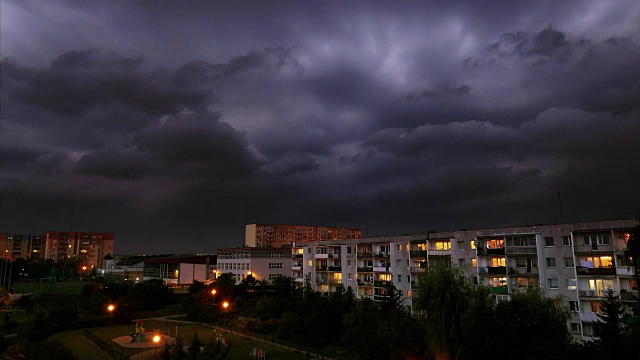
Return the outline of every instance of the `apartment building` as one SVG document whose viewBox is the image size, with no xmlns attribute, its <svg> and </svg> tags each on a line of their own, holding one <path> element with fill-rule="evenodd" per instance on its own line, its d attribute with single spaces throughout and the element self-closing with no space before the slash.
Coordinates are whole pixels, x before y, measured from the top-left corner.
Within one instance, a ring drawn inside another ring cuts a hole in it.
<svg viewBox="0 0 640 360">
<path fill-rule="evenodd" d="M 236 283 L 241 283 L 249 274 L 258 280 L 266 280 L 270 282 L 281 276 L 291 276 L 292 263 L 291 252 L 291 248 L 257 247 L 244 247 L 240 248 L 235 248 L 219 249 L 217 253 L 217 274 L 231 273 L 236 281 Z"/>
<path fill-rule="evenodd" d="M 13 261 L 18 258 L 40 258 L 43 245 L 43 235 L 39 234 L 22 234 L 2 233 L 0 236 L 0 251 L 2 251 L 2 259 Z"/>
<path fill-rule="evenodd" d="M 315 241 L 330 241 L 348 239 L 355 239 L 363 237 L 361 229 L 309 226 L 274 224 L 254 224 L 246 224 L 245 235 L 245 246 L 250 247 L 291 247 L 294 242 Z"/>
<path fill-rule="evenodd" d="M 104 257 L 109 254 L 113 256 L 115 238 L 113 233 L 87 232 L 65 232 L 49 231 L 44 234 L 44 259 L 50 259 L 56 261 L 74 257 L 80 259 L 81 263 L 81 268 L 85 271 L 90 271 L 95 268 L 104 268 L 106 263 Z"/>
<path fill-rule="evenodd" d="M 292 276 L 301 287 L 307 277 L 316 290 L 326 293 L 333 291 L 340 285 L 352 287 L 359 298 L 382 299 L 385 295 L 385 284 L 392 283 L 404 298 L 405 305 L 412 306 L 411 298 L 417 295 L 418 278 L 429 265 L 442 264 L 462 267 L 475 282 L 486 286 L 497 301 L 508 301 L 513 293 L 531 288 L 541 288 L 549 296 L 562 295 L 572 313 L 568 325 L 572 334 L 579 339 L 590 339 L 594 334 L 594 324 L 598 319 L 606 289 L 612 289 L 624 302 L 632 300 L 631 294 L 638 291 L 638 285 L 633 276 L 633 269 L 626 263 L 624 252 L 632 228 L 640 223 L 635 219 L 565 224 L 440 232 L 419 235 L 334 241 L 316 241 L 294 244 L 292 251 Z"/>
</svg>

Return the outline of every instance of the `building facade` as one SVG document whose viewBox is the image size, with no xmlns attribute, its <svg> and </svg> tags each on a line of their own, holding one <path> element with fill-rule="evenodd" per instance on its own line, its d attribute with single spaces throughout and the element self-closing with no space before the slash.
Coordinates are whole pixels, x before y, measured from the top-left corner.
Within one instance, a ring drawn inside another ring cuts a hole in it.
<svg viewBox="0 0 640 360">
<path fill-rule="evenodd" d="M 362 232 L 360 229 L 293 225 L 273 224 L 247 224 L 245 230 L 245 247 L 291 247 L 294 242 L 317 241 L 324 241 L 362 238 Z"/>
<path fill-rule="evenodd" d="M 624 302 L 632 300 L 631 294 L 638 294 L 638 284 L 633 275 L 633 268 L 626 263 L 624 253 L 632 228 L 640 223 L 634 219 L 579 223 L 441 232 L 419 235 L 334 241 L 315 241 L 295 244 L 292 250 L 292 276 L 301 287 L 307 277 L 315 289 L 324 293 L 332 292 L 340 285 L 352 288 L 359 298 L 369 297 L 378 300 L 384 298 L 387 284 L 393 284 L 403 297 L 405 305 L 412 306 L 412 299 L 416 296 L 419 277 L 428 267 L 437 264 L 459 266 L 478 284 L 486 285 L 496 301 L 509 301 L 511 294 L 531 288 L 540 288 L 549 296 L 561 296 L 572 313 L 568 325 L 573 336 L 580 339 L 590 339 L 594 334 L 594 323 L 598 321 L 597 314 L 602 312 L 602 303 L 607 289 L 611 289 Z"/>
<path fill-rule="evenodd" d="M 75 257 L 81 261 L 81 269 L 88 272 L 95 268 L 104 268 L 106 263 L 105 256 L 109 255 L 113 256 L 115 238 L 113 233 L 87 232 L 65 232 L 49 231 L 44 234 L 44 250 L 41 250 L 44 254 L 43 258 L 52 260 L 57 262 L 66 258 L 71 258 Z"/>
<path fill-rule="evenodd" d="M 41 234 L 18 234 L 4 233 L 0 235 L 0 251 L 2 251 L 2 259 L 13 261 L 18 258 L 30 258 L 37 259 L 43 256 L 42 252 L 44 248 L 44 236 Z"/>
<path fill-rule="evenodd" d="M 231 273 L 237 284 L 243 281 L 249 274 L 258 280 L 266 280 L 270 282 L 279 277 L 286 276 L 291 276 L 292 263 L 291 254 L 291 248 L 244 247 L 240 248 L 235 248 L 219 249 L 217 253 L 217 274 Z"/>
</svg>

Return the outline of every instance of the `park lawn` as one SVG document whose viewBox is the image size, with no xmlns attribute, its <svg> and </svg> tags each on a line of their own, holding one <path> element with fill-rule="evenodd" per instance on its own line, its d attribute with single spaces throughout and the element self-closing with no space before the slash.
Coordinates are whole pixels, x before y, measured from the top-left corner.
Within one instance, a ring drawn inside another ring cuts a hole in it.
<svg viewBox="0 0 640 360">
<path fill-rule="evenodd" d="M 295 353 L 288 349 L 280 348 L 276 346 L 259 342 L 231 334 L 219 333 L 224 336 L 230 347 L 230 352 L 227 358 L 229 360 L 246 360 L 250 352 L 255 347 L 265 350 L 269 359 L 281 359 L 302 360 L 307 358 L 301 353 Z M 188 345 L 196 332 L 202 341 L 207 342 L 215 339 L 216 334 L 213 329 L 205 328 L 196 324 L 179 324 L 174 322 L 170 322 L 153 320 L 147 320 L 143 323 L 145 330 L 159 330 L 163 333 L 170 329 L 170 336 L 175 337 L 175 326 L 178 325 L 178 334 L 186 340 Z M 120 336 L 128 335 L 135 330 L 135 324 L 127 325 L 119 325 L 112 327 L 110 336 L 113 338 Z M 123 355 L 131 356 L 150 349 L 133 349 L 121 347 L 115 344 L 114 345 Z M 100 336 L 105 340 L 109 338 L 109 330 L 107 326 L 100 328 L 92 328 L 91 331 Z M 72 343 L 63 343 L 68 347 L 72 347 Z M 79 336 L 83 336 L 81 332 Z"/>
<path fill-rule="evenodd" d="M 97 346 L 83 336 L 84 330 L 73 330 L 52 335 L 48 340 L 57 340 L 70 350 L 76 358 L 81 360 L 83 359 L 110 360 L 111 358 Z"/>
</svg>

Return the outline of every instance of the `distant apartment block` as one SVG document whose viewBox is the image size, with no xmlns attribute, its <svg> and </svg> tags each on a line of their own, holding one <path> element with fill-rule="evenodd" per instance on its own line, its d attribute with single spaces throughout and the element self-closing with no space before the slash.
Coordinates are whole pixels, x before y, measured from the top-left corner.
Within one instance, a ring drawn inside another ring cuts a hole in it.
<svg viewBox="0 0 640 360">
<path fill-rule="evenodd" d="M 412 306 L 412 299 L 417 295 L 419 278 L 429 266 L 437 264 L 460 266 L 477 283 L 487 286 L 495 301 L 509 301 L 511 294 L 531 288 L 540 288 L 549 296 L 562 295 L 572 313 L 568 326 L 574 338 L 589 340 L 594 336 L 594 327 L 606 290 L 611 288 L 623 303 L 632 300 L 631 294 L 638 294 L 638 284 L 633 275 L 633 268 L 627 264 L 624 253 L 632 228 L 640 223 L 635 219 L 607 221 L 429 233 L 424 235 L 418 235 L 331 241 L 317 241 L 295 243 L 292 249 L 292 276 L 300 286 L 308 279 L 317 291 L 325 293 L 332 292 L 340 285 L 352 288 L 359 298 L 385 299 L 386 284 L 393 284 L 403 297 L 405 305 Z"/>
<path fill-rule="evenodd" d="M 362 238 L 362 232 L 360 229 L 293 225 L 273 224 L 247 224 L 245 231 L 245 246 L 250 247 L 291 247 L 294 242 L 321 241 L 329 241 Z"/>
<path fill-rule="evenodd" d="M 291 248 L 244 247 L 240 248 L 235 248 L 219 249 L 217 253 L 217 274 L 231 273 L 237 284 L 243 281 L 247 276 L 251 275 L 258 280 L 266 280 L 270 282 L 279 277 L 286 276 L 291 276 L 292 263 L 291 254 Z"/>
<path fill-rule="evenodd" d="M 68 258 L 76 258 L 81 260 L 81 269 L 86 266 L 85 271 L 91 271 L 91 269 L 104 267 L 105 263 L 103 258 L 108 254 L 113 255 L 115 238 L 113 233 L 87 232 L 63 232 L 49 231 L 44 234 L 20 234 L 4 233 L 0 234 L 0 251 L 2 251 L 2 258 L 13 261 L 18 258 L 47 259 L 58 261 Z"/>
<path fill-rule="evenodd" d="M 39 234 L 18 234 L 4 233 L 0 235 L 0 251 L 2 251 L 2 259 L 7 259 L 12 261 L 18 258 L 40 258 L 43 244 L 43 235 Z"/>
<path fill-rule="evenodd" d="M 65 232 L 49 231 L 44 234 L 44 259 L 50 259 L 56 261 L 74 257 L 81 261 L 81 268 L 86 267 L 85 271 L 90 271 L 95 268 L 104 268 L 106 263 L 104 259 L 108 254 L 113 256 L 115 238 L 113 233 L 87 232 Z"/>
</svg>

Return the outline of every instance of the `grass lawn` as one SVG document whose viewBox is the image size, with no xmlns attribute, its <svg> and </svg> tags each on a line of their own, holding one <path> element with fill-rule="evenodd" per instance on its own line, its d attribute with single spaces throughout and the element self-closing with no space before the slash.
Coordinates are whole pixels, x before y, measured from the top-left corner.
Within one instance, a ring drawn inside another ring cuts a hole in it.
<svg viewBox="0 0 640 360">
<path fill-rule="evenodd" d="M 52 335 L 49 340 L 56 340 L 61 343 L 73 353 L 75 357 L 81 360 L 83 359 L 106 360 L 111 360 L 111 357 L 109 356 L 89 340 L 85 338 L 83 334 L 84 330 L 73 330 Z"/>
<path fill-rule="evenodd" d="M 55 282 L 41 281 L 38 278 L 33 280 L 24 280 L 14 283 L 13 288 L 13 293 L 18 294 L 48 293 L 74 293 L 79 294 L 85 284 L 92 284 L 95 282 L 85 281 L 67 281 L 63 282 L 59 281 Z"/>
<path fill-rule="evenodd" d="M 305 355 L 301 353 L 295 353 L 290 350 L 244 338 L 236 335 L 221 333 L 230 347 L 230 352 L 227 358 L 229 360 L 245 360 L 249 358 L 248 354 L 255 347 L 265 350 L 269 359 L 284 359 L 301 360 L 306 359 Z M 178 327 L 178 334 L 184 338 L 189 343 L 196 331 L 203 342 L 207 342 L 215 339 L 215 334 L 214 330 L 202 327 L 198 325 L 184 325 L 180 324 Z M 89 344 L 97 351 L 102 351 L 87 340 L 82 336 L 82 330 L 76 330 L 55 335 L 63 344 L 70 349 L 78 343 L 77 336 L 82 337 L 83 341 Z M 175 336 L 176 323 L 161 321 L 148 320 L 143 323 L 146 330 L 159 330 L 165 333 L 170 330 L 169 335 L 173 337 Z M 111 330 L 111 338 L 127 335 L 135 329 L 135 324 L 114 326 Z M 151 349 L 136 349 L 124 348 L 114 344 L 117 349 L 125 355 L 130 356 L 146 351 Z M 79 345 L 76 351 L 83 352 L 85 355 L 75 355 L 80 359 L 96 358 L 89 354 L 92 349 Z M 108 327 L 89 329 L 106 340 L 109 338 L 109 331 Z"/>
</svg>

